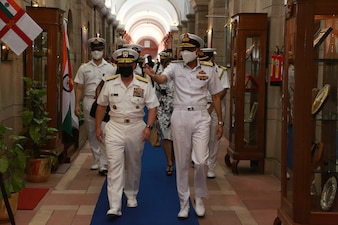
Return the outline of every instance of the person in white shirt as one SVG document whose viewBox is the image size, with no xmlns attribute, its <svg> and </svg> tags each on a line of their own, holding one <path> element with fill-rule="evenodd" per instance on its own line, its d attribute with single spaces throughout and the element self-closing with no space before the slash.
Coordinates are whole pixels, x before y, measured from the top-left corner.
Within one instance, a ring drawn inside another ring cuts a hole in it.
<svg viewBox="0 0 338 225">
<path fill-rule="evenodd" d="M 144 49 L 144 46 L 137 44 L 124 44 L 123 46 L 124 48 L 128 48 L 132 49 L 138 53 L 139 54 L 139 58 L 138 56 L 136 67 L 134 71 L 135 73 L 136 74 L 141 76 L 144 77 L 143 70 L 143 65 L 145 61 L 144 57 L 140 55 L 142 50 Z"/>
<path fill-rule="evenodd" d="M 144 148 L 145 141 L 149 138 L 150 133 L 156 118 L 156 109 L 159 104 L 154 89 L 148 79 L 135 74 L 136 62 L 138 57 L 138 53 L 131 49 L 120 49 L 113 52 L 113 57 L 117 64 L 118 70 L 118 74 L 108 77 L 104 84 L 97 100 L 98 106 L 96 112 L 96 138 L 101 142 L 105 141 L 108 160 L 107 191 L 110 209 L 106 212 L 108 216 L 121 216 L 122 198 L 123 192 L 127 198 L 127 207 L 138 207 L 137 197 L 139 189 L 141 170 L 141 160 Z M 110 108 L 110 118 L 105 127 L 105 135 L 104 137 L 101 124 L 108 104 Z M 144 109 L 146 106 L 148 110 L 147 124 L 143 120 L 145 113 Z"/>
<path fill-rule="evenodd" d="M 82 64 L 79 68 L 77 72 L 74 80 L 75 84 L 75 97 L 76 101 L 75 106 L 75 115 L 79 117 L 81 110 L 81 101 L 83 96 L 83 110 L 84 118 L 88 139 L 89 144 L 91 148 L 94 160 L 94 161 L 90 169 L 95 170 L 99 169 L 99 174 L 103 176 L 107 175 L 107 160 L 104 145 L 98 142 L 95 136 L 95 119 L 90 116 L 90 111 L 93 104 L 95 100 L 96 93 L 95 92 L 97 87 L 104 77 L 112 75 L 116 73 L 116 67 L 109 63 L 103 58 L 104 54 L 105 44 L 105 39 L 98 37 L 94 37 L 90 39 L 89 38 L 88 43 L 90 47 L 92 59 L 88 63 Z"/>
<path fill-rule="evenodd" d="M 215 130 L 218 125 L 218 120 L 216 112 L 213 105 L 212 99 L 210 93 L 208 93 L 208 110 L 211 116 L 211 122 L 209 146 L 209 156 L 207 164 L 208 168 L 207 178 L 211 179 L 216 177 L 215 172 L 216 163 L 217 159 L 217 155 L 220 139 L 216 138 Z M 199 58 L 201 64 L 205 64 L 207 65 L 211 64 L 215 69 L 218 76 L 223 89 L 221 93 L 222 115 L 225 116 L 225 103 L 224 98 L 227 92 L 230 87 L 229 78 L 225 67 L 218 65 L 214 62 L 214 58 L 217 53 L 215 48 L 202 48 L 203 56 Z"/>
<path fill-rule="evenodd" d="M 210 126 L 211 119 L 207 109 L 207 93 L 210 92 L 218 118 L 218 124 L 216 134 L 217 138 L 221 137 L 223 133 L 223 126 L 221 106 L 221 98 L 220 94 L 223 89 L 220 83 L 214 67 L 201 65 L 197 59 L 201 47 L 204 47 L 204 41 L 198 36 L 194 34 L 186 33 L 180 36 L 181 42 L 180 46 L 182 59 L 181 61 L 172 61 L 164 70 L 161 75 L 155 74 L 154 70 L 146 65 L 145 72 L 157 83 L 166 83 L 167 81 L 174 80 L 174 110 L 171 117 L 171 122 L 173 138 L 175 159 L 177 189 L 180 202 L 180 210 L 177 216 L 180 219 L 186 219 L 189 215 L 189 200 L 190 196 L 189 179 L 189 173 L 191 158 L 194 163 L 194 181 L 195 203 L 195 211 L 198 217 L 203 217 L 205 214 L 205 209 L 202 198 L 207 197 L 206 170 L 206 163 L 208 156 L 208 149 Z"/>
</svg>

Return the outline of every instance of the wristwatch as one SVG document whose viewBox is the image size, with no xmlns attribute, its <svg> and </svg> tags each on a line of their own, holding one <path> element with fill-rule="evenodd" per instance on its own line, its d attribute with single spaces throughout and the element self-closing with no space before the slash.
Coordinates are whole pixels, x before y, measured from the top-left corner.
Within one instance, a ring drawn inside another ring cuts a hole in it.
<svg viewBox="0 0 338 225">
<path fill-rule="evenodd" d="M 218 125 L 220 125 L 224 126 L 224 122 L 223 121 L 220 121 L 219 120 Z"/>
<path fill-rule="evenodd" d="M 153 127 L 154 126 L 148 125 L 146 125 L 146 128 L 152 129 Z"/>
</svg>

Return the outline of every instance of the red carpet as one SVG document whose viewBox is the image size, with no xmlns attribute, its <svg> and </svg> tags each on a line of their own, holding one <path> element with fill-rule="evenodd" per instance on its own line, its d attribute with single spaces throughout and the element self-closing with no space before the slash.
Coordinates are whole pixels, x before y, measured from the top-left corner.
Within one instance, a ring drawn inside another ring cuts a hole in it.
<svg viewBox="0 0 338 225">
<path fill-rule="evenodd" d="M 33 210 L 39 202 L 49 190 L 48 188 L 24 188 L 19 192 L 18 203 L 18 210 Z"/>
</svg>

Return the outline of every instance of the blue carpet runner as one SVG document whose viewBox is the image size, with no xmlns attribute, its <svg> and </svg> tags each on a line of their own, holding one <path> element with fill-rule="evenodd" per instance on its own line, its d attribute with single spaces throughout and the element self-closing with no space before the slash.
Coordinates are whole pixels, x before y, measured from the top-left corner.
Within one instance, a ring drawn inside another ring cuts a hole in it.
<svg viewBox="0 0 338 225">
<path fill-rule="evenodd" d="M 165 172 L 166 164 L 164 153 L 162 148 L 154 148 L 146 141 L 142 162 L 142 170 L 140 187 L 138 197 L 138 206 L 135 208 L 126 208 L 126 199 L 123 195 L 122 208 L 122 216 L 117 218 L 111 218 L 105 215 L 109 207 L 107 196 L 107 187 L 106 180 L 103 186 L 91 221 L 91 225 L 164 225 L 199 225 L 198 220 L 190 201 L 190 215 L 188 219 L 184 220 L 179 220 L 177 216 L 179 209 L 179 202 L 176 187 L 175 170 L 172 176 L 166 176 Z"/>
</svg>

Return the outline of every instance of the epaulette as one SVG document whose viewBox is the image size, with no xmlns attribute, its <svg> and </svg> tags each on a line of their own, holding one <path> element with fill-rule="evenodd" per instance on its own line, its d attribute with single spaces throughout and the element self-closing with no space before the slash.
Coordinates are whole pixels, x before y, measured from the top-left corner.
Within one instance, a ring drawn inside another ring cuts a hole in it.
<svg viewBox="0 0 338 225">
<path fill-rule="evenodd" d="M 119 77 L 119 74 L 117 74 L 113 75 L 107 76 L 106 81 L 114 80 L 115 79 Z"/>
<path fill-rule="evenodd" d="M 213 65 L 214 64 L 210 61 L 200 61 L 200 64 L 203 65 L 212 67 Z"/>
<path fill-rule="evenodd" d="M 183 60 L 175 60 L 171 61 L 171 63 L 176 63 L 183 62 Z"/>
<path fill-rule="evenodd" d="M 223 66 L 221 66 L 219 65 L 220 68 L 224 70 L 227 70 L 227 68 Z"/>
<path fill-rule="evenodd" d="M 223 66 L 219 66 L 222 70 L 222 72 L 219 76 L 219 77 L 221 80 L 224 74 L 227 69 L 227 68 Z"/>
<path fill-rule="evenodd" d="M 137 80 L 147 83 L 150 81 L 148 79 L 143 77 L 139 75 L 137 75 L 135 76 Z"/>
</svg>

